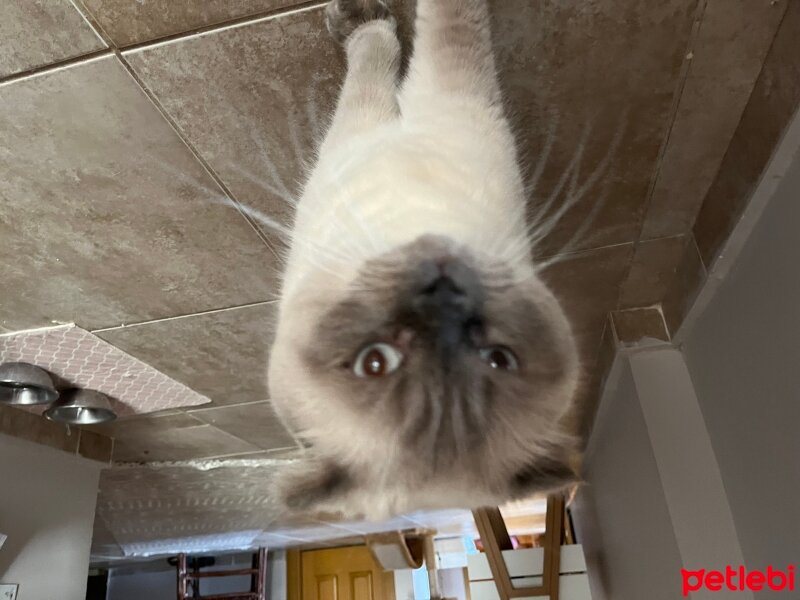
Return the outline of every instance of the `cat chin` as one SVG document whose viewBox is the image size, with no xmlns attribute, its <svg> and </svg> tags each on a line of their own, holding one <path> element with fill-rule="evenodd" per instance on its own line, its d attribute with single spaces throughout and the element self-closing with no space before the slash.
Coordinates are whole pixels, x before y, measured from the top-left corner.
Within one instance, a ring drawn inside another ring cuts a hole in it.
<svg viewBox="0 0 800 600">
<path fill-rule="evenodd" d="M 484 506 L 499 506 L 508 502 L 558 492 L 567 492 L 582 483 L 577 473 L 580 467 L 580 455 L 556 449 L 552 455 L 534 460 L 502 481 L 479 480 L 464 471 L 455 470 L 442 473 L 428 479 L 420 479 L 415 472 L 396 472 L 391 479 L 384 470 L 366 469 L 361 465 L 346 466 L 318 456 L 310 450 L 306 458 L 284 466 L 275 476 L 273 501 L 291 514 L 310 516 L 336 515 L 340 519 L 379 521 L 419 511 L 449 509 L 473 510 Z"/>
<path fill-rule="evenodd" d="M 474 510 L 478 508 L 503 505 L 511 501 L 542 496 L 551 493 L 562 492 L 567 493 L 581 483 L 579 479 L 575 478 L 522 496 L 514 496 L 503 494 L 494 494 L 478 489 L 474 486 L 458 486 L 457 482 L 444 482 L 429 489 L 420 488 L 413 490 L 401 486 L 375 489 L 359 488 L 337 497 L 322 497 L 301 499 L 285 487 L 287 481 L 278 483 L 277 501 L 290 515 L 326 517 L 333 515 L 339 520 L 380 522 L 402 515 L 407 515 L 422 511 L 453 510 Z M 291 478 L 293 484 L 298 482 Z"/>
<path fill-rule="evenodd" d="M 361 520 L 379 522 L 401 515 L 426 510 L 457 509 L 470 510 L 475 508 L 502 504 L 508 498 L 483 492 L 472 485 L 454 479 L 423 487 L 410 487 L 402 484 L 394 485 L 361 482 L 349 488 L 346 482 L 334 483 L 317 470 L 319 466 L 301 463 L 286 468 L 276 476 L 274 501 L 290 514 L 306 516 L 328 516 L 333 515 L 342 520 Z"/>
</svg>

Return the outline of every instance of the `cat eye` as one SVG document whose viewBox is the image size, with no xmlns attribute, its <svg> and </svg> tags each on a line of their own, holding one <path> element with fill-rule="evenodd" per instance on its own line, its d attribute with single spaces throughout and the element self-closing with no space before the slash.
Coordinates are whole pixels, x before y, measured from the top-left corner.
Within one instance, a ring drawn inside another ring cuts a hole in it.
<svg viewBox="0 0 800 600">
<path fill-rule="evenodd" d="M 360 351 L 354 363 L 352 370 L 355 375 L 362 378 L 369 377 L 381 377 L 391 374 L 399 368 L 403 360 L 403 354 L 391 345 L 384 343 L 376 343 L 367 346 Z"/>
<path fill-rule="evenodd" d="M 508 371 L 512 371 L 517 370 L 519 366 L 517 357 L 511 350 L 503 346 L 492 346 L 480 349 L 480 356 L 482 360 L 494 369 Z"/>
</svg>

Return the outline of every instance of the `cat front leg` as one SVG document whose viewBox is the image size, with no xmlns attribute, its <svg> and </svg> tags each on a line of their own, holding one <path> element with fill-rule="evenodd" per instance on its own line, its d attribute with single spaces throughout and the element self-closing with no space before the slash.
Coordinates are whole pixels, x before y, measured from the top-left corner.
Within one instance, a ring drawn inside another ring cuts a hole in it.
<svg viewBox="0 0 800 600">
<path fill-rule="evenodd" d="M 350 138 L 398 117 L 397 82 L 400 63 L 400 46 L 396 33 L 395 21 L 386 5 L 381 0 L 331 0 L 326 9 L 327 26 L 332 36 L 343 44 L 347 55 L 347 72 L 331 125 L 320 152 L 322 157 L 330 147 L 346 142 Z"/>
<path fill-rule="evenodd" d="M 405 114 L 407 108 L 411 111 L 418 107 L 423 108 L 436 99 L 468 98 L 484 105 L 500 107 L 501 97 L 492 47 L 488 6 L 486 0 L 417 0 L 416 35 L 408 74 L 401 93 L 401 105 Z"/>
</svg>

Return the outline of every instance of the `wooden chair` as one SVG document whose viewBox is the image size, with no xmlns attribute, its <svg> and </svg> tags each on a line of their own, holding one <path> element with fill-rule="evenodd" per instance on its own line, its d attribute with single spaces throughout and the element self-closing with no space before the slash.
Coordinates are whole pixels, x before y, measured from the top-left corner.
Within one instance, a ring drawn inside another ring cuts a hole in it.
<svg viewBox="0 0 800 600">
<path fill-rule="evenodd" d="M 196 568 L 189 572 L 187 557 L 184 553 L 177 555 L 177 600 L 266 600 L 266 578 L 267 552 L 266 548 L 260 548 L 254 557 L 252 569 L 245 569 L 209 571 L 203 572 Z M 199 583 L 199 579 L 238 576 L 251 575 L 251 591 L 201 596 L 196 592 L 191 596 L 187 596 L 190 581 L 194 580 Z"/>
<path fill-rule="evenodd" d="M 544 563 L 541 585 L 535 586 L 515 587 L 509 574 L 503 551 L 513 549 L 512 543 L 499 508 L 484 508 L 472 511 L 497 590 L 501 600 L 508 600 L 525 597 L 548 597 L 552 600 L 559 600 L 560 553 L 564 534 L 564 498 L 560 495 L 552 495 L 548 496 L 544 548 Z"/>
</svg>

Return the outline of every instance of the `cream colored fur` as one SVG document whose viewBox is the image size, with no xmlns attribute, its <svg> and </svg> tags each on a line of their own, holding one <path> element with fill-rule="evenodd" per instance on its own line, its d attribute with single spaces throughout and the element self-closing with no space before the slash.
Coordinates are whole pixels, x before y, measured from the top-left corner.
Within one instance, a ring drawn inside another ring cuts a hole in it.
<svg viewBox="0 0 800 600">
<path fill-rule="evenodd" d="M 418 508 L 491 504 L 503 499 L 479 489 L 471 475 L 454 474 L 451 480 L 428 483 L 425 490 L 408 489 L 417 483 L 396 468 L 399 453 L 391 431 L 368 431 L 346 410 L 325 410 L 328 389 L 305 372 L 299 352 L 314 341 L 314 324 L 333 303 L 347 295 L 364 261 L 430 233 L 448 237 L 455 245 L 474 249 L 505 262 L 520 281 L 535 278 L 526 227 L 526 200 L 512 134 L 503 113 L 490 44 L 488 13 L 484 0 L 419 0 L 415 51 L 408 76 L 401 86 L 397 83 L 400 49 L 392 22 L 378 19 L 359 26 L 346 42 L 348 72 L 333 122 L 300 199 L 283 284 L 276 337 L 270 361 L 269 382 L 274 405 L 287 425 L 313 444 L 315 455 L 333 456 L 361 470 L 380 493 L 354 494 L 322 508 L 339 509 L 376 518 Z M 564 316 L 545 286 L 537 281 L 537 287 L 558 320 Z M 509 440 L 495 452 L 515 455 L 515 440 Z M 562 390 L 565 399 L 572 396 L 573 390 Z M 443 42 L 446 38 L 456 41 L 451 48 Z"/>
</svg>

